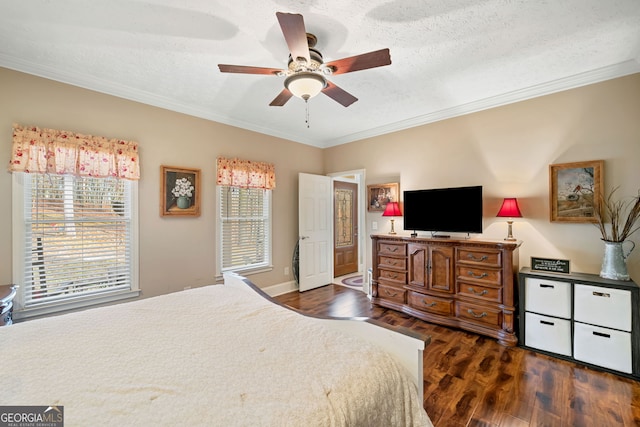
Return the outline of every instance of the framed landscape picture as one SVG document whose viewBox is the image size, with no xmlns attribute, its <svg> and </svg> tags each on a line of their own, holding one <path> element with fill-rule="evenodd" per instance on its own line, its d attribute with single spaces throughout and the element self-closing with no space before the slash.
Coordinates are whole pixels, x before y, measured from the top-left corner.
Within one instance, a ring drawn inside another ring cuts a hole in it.
<svg viewBox="0 0 640 427">
<path fill-rule="evenodd" d="M 168 166 L 161 166 L 160 207 L 161 216 L 194 216 L 196 217 L 200 215 L 200 169 L 181 168 Z"/>
<path fill-rule="evenodd" d="M 386 184 L 375 184 L 367 186 L 368 210 L 370 212 L 375 212 L 377 211 L 384 212 L 386 206 L 388 202 L 393 201 L 399 202 L 399 183 L 388 183 Z"/>
<path fill-rule="evenodd" d="M 555 222 L 582 223 L 591 223 L 596 222 L 594 211 L 595 203 L 601 203 L 603 187 L 603 171 L 604 161 L 597 160 L 550 165 L 549 173 L 550 185 L 550 221 Z"/>
</svg>

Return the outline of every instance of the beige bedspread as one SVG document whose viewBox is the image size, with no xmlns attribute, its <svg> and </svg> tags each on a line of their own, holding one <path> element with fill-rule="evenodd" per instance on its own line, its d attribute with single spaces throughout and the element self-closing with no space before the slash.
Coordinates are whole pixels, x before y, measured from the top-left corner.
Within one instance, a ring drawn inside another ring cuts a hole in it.
<svg viewBox="0 0 640 427">
<path fill-rule="evenodd" d="M 185 291 L 144 300 L 55 317 L 29 321 L 0 329 L 0 350 L 1 370 L 0 405 L 64 405 L 65 426 L 144 426 L 148 425 L 271 426 L 430 426 L 430 422 L 417 397 L 415 386 L 390 357 L 367 344 L 326 329 L 318 321 L 287 310 L 248 292 L 219 285 Z"/>
</svg>

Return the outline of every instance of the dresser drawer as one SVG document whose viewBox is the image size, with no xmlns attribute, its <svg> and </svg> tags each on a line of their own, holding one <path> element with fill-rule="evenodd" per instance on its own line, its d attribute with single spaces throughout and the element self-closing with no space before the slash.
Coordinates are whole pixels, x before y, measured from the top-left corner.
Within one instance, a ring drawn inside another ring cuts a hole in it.
<svg viewBox="0 0 640 427">
<path fill-rule="evenodd" d="M 498 250 L 467 248 L 456 248 L 456 262 L 470 265 L 494 267 L 502 267 L 502 252 Z"/>
<path fill-rule="evenodd" d="M 546 351 L 568 356 L 572 356 L 571 335 L 571 324 L 570 320 L 556 318 L 530 313 L 525 313 L 525 324 L 526 322 L 524 342 L 526 346 Z"/>
<path fill-rule="evenodd" d="M 406 290 L 397 288 L 392 286 L 388 286 L 382 283 L 378 283 L 378 297 L 385 300 L 394 302 L 400 304 L 405 304 L 405 300 Z"/>
<path fill-rule="evenodd" d="M 379 269 L 379 279 L 391 281 L 398 285 L 402 285 L 406 284 L 407 276 L 406 271 L 397 271 L 393 270 Z"/>
<path fill-rule="evenodd" d="M 574 359 L 626 373 L 632 373 L 632 364 L 631 333 L 618 331 L 575 322 L 574 325 Z"/>
<path fill-rule="evenodd" d="M 456 268 L 458 280 L 469 280 L 500 286 L 502 282 L 501 270 L 497 270 L 485 269 L 481 267 L 458 265 Z"/>
<path fill-rule="evenodd" d="M 502 311 L 496 308 L 483 306 L 465 302 L 457 301 L 456 304 L 456 317 L 464 320 L 469 321 L 498 329 L 502 329 Z"/>
<path fill-rule="evenodd" d="M 577 321 L 631 332 L 631 292 L 623 289 L 616 289 L 579 284 L 575 284 L 574 295 L 574 319 Z"/>
<path fill-rule="evenodd" d="M 378 260 L 378 264 L 379 268 L 392 268 L 402 270 L 407 270 L 407 263 L 406 258 L 398 258 L 383 256 L 379 256 Z"/>
<path fill-rule="evenodd" d="M 449 317 L 453 316 L 453 302 L 451 299 L 441 298 L 409 291 L 408 296 L 408 304 L 412 307 L 427 312 Z"/>
<path fill-rule="evenodd" d="M 478 284 L 472 283 L 458 282 L 457 287 L 457 294 L 463 296 L 486 301 L 501 303 L 502 301 L 502 287 L 489 287 Z"/>
<path fill-rule="evenodd" d="M 380 255 L 406 256 L 407 251 L 406 250 L 406 244 L 402 243 L 383 242 L 379 242 L 378 253 Z"/>
<path fill-rule="evenodd" d="M 525 280 L 525 310 L 533 312 L 567 319 L 571 318 L 571 284 L 566 282 L 556 281 L 546 279 L 527 277 Z"/>
</svg>

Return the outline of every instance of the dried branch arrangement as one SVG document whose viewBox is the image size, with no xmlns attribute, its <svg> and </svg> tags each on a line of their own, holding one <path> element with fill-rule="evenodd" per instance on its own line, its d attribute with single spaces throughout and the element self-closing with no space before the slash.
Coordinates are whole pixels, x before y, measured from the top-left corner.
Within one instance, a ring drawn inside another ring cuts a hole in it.
<svg viewBox="0 0 640 427">
<path fill-rule="evenodd" d="M 640 229 L 640 226 L 634 226 L 640 218 L 640 190 L 637 196 L 618 200 L 614 200 L 614 195 L 618 188 L 616 186 L 605 199 L 603 195 L 601 202 L 594 205 L 594 215 L 597 220 L 595 224 L 599 229 L 602 235 L 603 241 L 616 242 L 623 242 L 632 234 Z M 606 226 L 608 220 L 610 223 L 610 227 Z"/>
</svg>

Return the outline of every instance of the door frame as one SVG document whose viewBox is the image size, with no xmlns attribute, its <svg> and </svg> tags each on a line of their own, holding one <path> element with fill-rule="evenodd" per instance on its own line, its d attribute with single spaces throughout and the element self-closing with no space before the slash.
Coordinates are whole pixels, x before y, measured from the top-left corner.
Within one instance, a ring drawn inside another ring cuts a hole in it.
<svg viewBox="0 0 640 427">
<path fill-rule="evenodd" d="M 365 169 L 356 169 L 347 171 L 337 172 L 326 174 L 334 180 L 356 183 L 358 187 L 358 199 L 357 203 L 358 219 L 358 273 L 362 274 L 367 281 L 367 275 L 364 273 L 367 271 L 366 260 L 364 249 L 368 247 L 366 237 L 366 204 L 363 202 L 366 200 Z M 332 218 L 335 214 L 332 202 L 331 212 Z M 334 238 L 332 252 L 335 245 L 335 236 Z"/>
</svg>

